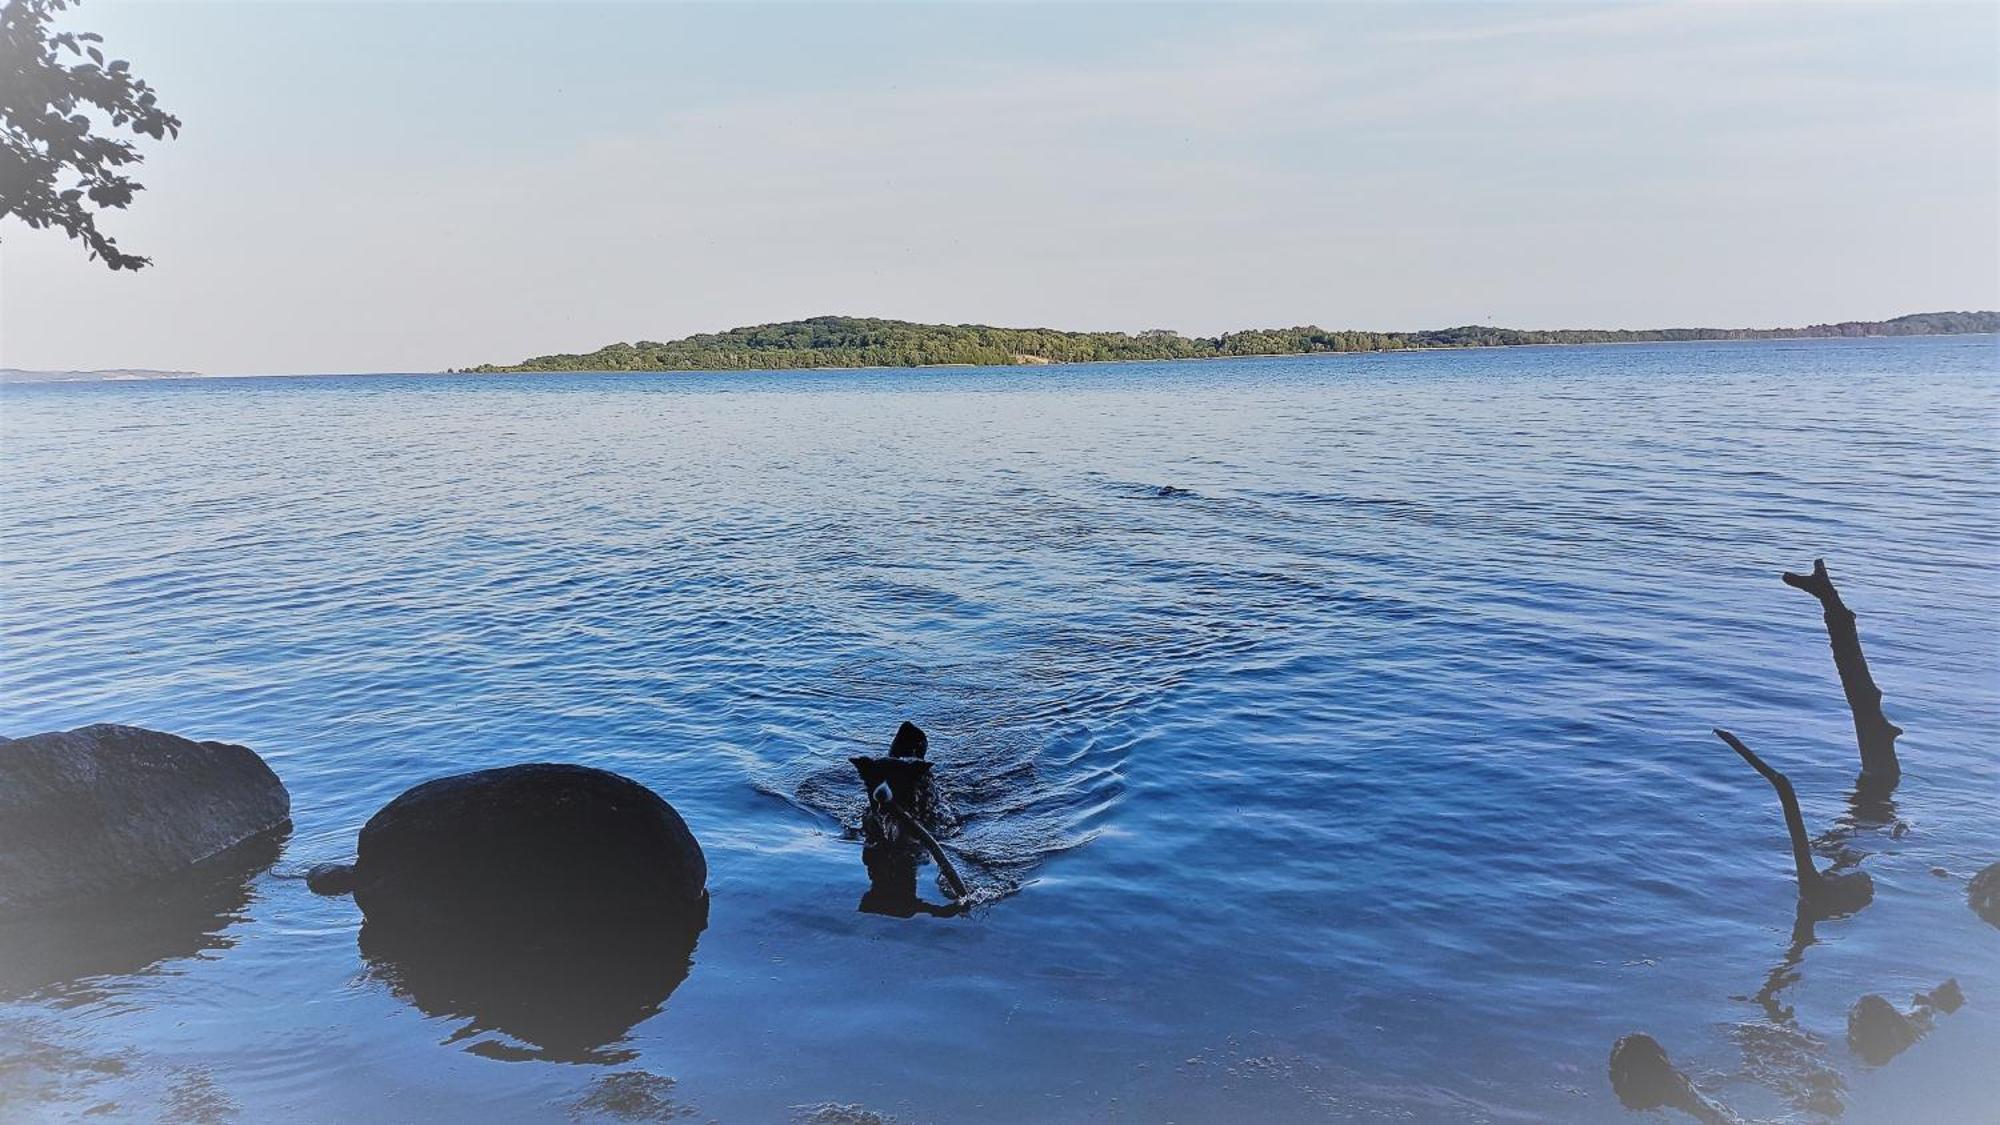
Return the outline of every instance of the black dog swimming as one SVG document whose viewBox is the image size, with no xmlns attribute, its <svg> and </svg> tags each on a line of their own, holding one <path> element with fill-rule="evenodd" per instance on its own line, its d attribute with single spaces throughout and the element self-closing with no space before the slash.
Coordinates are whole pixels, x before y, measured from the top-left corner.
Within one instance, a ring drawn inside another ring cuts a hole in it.
<svg viewBox="0 0 2000 1125">
<path fill-rule="evenodd" d="M 900 841 L 906 833 L 905 819 L 913 819 L 928 829 L 937 829 L 940 805 L 932 774 L 933 764 L 927 760 L 928 738 L 914 723 L 903 722 L 897 732 L 886 756 L 875 757 L 859 756 L 851 758 L 870 796 L 869 806 L 863 820 L 864 841 L 871 846 Z M 909 816 L 897 816 L 896 807 Z"/>
<path fill-rule="evenodd" d="M 933 764 L 927 760 L 928 738 L 914 723 L 904 722 L 896 733 L 887 756 L 851 758 L 870 799 L 862 819 L 863 857 L 872 885 L 860 904 L 864 911 L 908 917 L 916 913 L 955 914 L 964 908 L 962 901 L 943 907 L 921 901 L 916 893 L 916 875 L 922 851 L 929 851 L 958 899 L 963 900 L 970 892 L 932 833 L 941 826 L 946 810 L 933 778 Z"/>
</svg>

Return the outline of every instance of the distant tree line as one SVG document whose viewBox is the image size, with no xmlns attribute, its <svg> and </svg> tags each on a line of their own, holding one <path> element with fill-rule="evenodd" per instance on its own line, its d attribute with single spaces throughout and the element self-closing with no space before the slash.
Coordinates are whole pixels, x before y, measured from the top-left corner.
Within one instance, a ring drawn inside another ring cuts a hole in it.
<svg viewBox="0 0 2000 1125">
<path fill-rule="evenodd" d="M 2000 311 L 1919 313 L 1890 320 L 1769 329 L 1531 330 L 1470 326 L 1415 332 L 1328 331 L 1314 326 L 1239 331 L 1212 337 L 1188 337 L 1162 328 L 1136 334 L 924 324 L 893 320 L 829 316 L 694 335 L 670 342 L 616 343 L 586 354 L 547 354 L 510 365 L 484 365 L 463 369 L 470 372 L 731 370 L 883 366 L 984 365 L 1181 359 L 1496 346 L 1921 335 L 2000 332 Z"/>
</svg>

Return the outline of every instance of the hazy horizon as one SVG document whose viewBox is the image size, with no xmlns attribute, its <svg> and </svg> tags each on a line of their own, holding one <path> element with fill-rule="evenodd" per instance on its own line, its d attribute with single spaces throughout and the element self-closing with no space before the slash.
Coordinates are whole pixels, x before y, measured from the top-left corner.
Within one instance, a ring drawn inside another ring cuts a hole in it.
<svg viewBox="0 0 2000 1125">
<path fill-rule="evenodd" d="M 123 4 L 89 0 L 59 26 L 100 32 L 186 123 L 179 142 L 142 142 L 145 192 L 103 226 L 153 268 L 113 275 L 59 234 L 0 222 L 0 366 L 33 369 L 153 368 L 215 372 L 430 370 L 829 314 L 1081 330 L 1215 332 L 1302 324 L 1390 331 L 1480 323 L 1522 328 L 1775 327 L 2000 307 L 2000 16 L 1989 6 L 1678 6 L 992 7 L 386 4 Z"/>
<path fill-rule="evenodd" d="M 271 375 L 414 374 L 443 373 L 456 370 L 452 367 L 361 370 L 311 370 L 207 372 L 197 370 L 138 366 L 91 368 L 28 368 L 0 364 L 0 373 L 45 374 L 114 374 L 126 372 L 151 374 L 202 375 Z M 762 327 L 772 323 L 792 323 L 826 318 L 883 320 L 895 323 L 910 323 L 903 318 L 851 316 L 841 313 L 807 315 L 793 321 L 724 326 L 713 329 L 699 329 L 689 335 L 720 335 L 732 329 Z M 1454 351 L 1478 350 L 1488 347 L 1541 346 L 1545 347 L 1618 346 L 1629 343 L 1669 343 L 1673 341 L 1595 341 L 1583 342 L 1548 343 L 1537 345 L 1451 345 L 1435 350 Z M 1666 330 L 1691 329 L 1748 330 L 1802 328 L 1833 325 L 1840 322 L 1820 321 L 1801 325 L 1664 325 L 1651 327 Z M 1091 332 L 1104 331 L 1095 329 L 1063 329 L 1045 325 L 994 325 L 965 322 L 948 327 L 975 327 L 1035 331 Z M 1220 356 L 1181 357 L 1193 359 L 1291 358 L 1304 354 L 1364 354 L 1352 352 L 1301 353 L 1280 352 L 1276 353 L 1248 353 Z M 1903 316 L 1947 313 L 1990 312 L 1994 310 L 1921 310 L 1916 313 L 1870 318 L 1859 323 L 1885 323 Z M 1533 326 L 1489 325 L 1484 327 L 1538 331 L 1555 331 L 1567 329 L 1589 330 L 1592 326 Z M 1247 325 L 1238 330 L 1283 330 L 1299 326 Z M 1768 342 L 1768 338 L 1708 340 L 1704 343 Z M 1373 331 L 1363 326 L 1342 326 L 1318 325 L 1325 329 Z M 1178 362 L 1177 358 L 1165 360 L 1122 360 L 1109 362 Z M 1456 325 L 1436 325 L 1432 329 L 1443 330 L 1470 326 Z M 923 366 L 967 366 L 962 363 L 942 362 Z M 730 370 L 792 370 L 788 368 L 756 368 Z M 1838 339 L 1843 337 L 1826 336 L 1803 339 Z M 1926 333 L 1920 335 L 1949 335 L 1953 333 Z M 606 341 L 610 344 L 635 341 Z M 1085 363 L 1106 361 L 1063 361 Z M 536 357 L 522 355 L 522 361 Z"/>
</svg>

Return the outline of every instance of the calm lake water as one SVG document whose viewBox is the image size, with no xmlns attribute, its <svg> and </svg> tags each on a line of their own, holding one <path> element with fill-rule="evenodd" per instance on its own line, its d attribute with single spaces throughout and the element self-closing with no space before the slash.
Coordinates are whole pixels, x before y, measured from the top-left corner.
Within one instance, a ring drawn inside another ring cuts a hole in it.
<svg viewBox="0 0 2000 1125">
<path fill-rule="evenodd" d="M 1646 1029 L 1719 1097 L 1751 1115 L 1852 1120 L 1993 1119 L 2000 1085 L 2000 935 L 1966 907 L 1966 877 L 2000 856 L 2000 364 L 1993 337 L 1533 349 L 1023 369 L 661 375 L 312 377 L 5 388 L 0 397 L 0 734 L 118 721 L 252 745 L 289 784 L 296 827 L 275 864 L 186 917 L 24 952 L 0 976 L 0 1115 L 312 1121 L 665 1117 L 774 1122 L 835 1103 L 915 1121 L 1622 1120 L 1604 1064 L 1616 1036 Z M 707 849 L 714 910 L 687 977 L 663 1004 L 554 1046 L 486 997 L 417 995 L 360 953 L 354 903 L 308 893 L 304 867 L 350 856 L 360 824 L 408 785 L 445 773 L 543 759 L 591 763 L 636 777 L 674 802 Z M 964 918 L 868 915 L 848 755 L 880 749 L 905 717 L 923 725 L 965 829 L 947 843 L 988 902 Z M 1855 816 L 1853 735 L 1814 600 L 1777 580 L 1820 554 L 1853 606 L 1906 763 L 1888 824 Z M 1729 726 L 1793 779 L 1824 855 L 1860 859 L 1876 901 L 1794 945 L 1793 878 L 1774 794 L 1708 731 Z M 1864 992 L 1898 1001 L 1955 975 L 1969 1003 L 1889 1066 L 1866 1068 L 1844 1043 L 1845 1011 Z"/>
</svg>

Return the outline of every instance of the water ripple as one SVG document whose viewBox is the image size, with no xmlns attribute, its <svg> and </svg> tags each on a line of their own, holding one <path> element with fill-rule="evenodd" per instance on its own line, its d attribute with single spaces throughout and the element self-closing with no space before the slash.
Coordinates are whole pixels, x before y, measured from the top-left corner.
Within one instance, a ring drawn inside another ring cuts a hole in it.
<svg viewBox="0 0 2000 1125">
<path fill-rule="evenodd" d="M 244 380 L 0 390 L 0 734 L 121 720 L 254 745 L 293 789 L 297 829 L 277 869 L 150 969 L 93 976 L 80 1003 L 0 1002 L 0 1030 L 52 1115 L 112 1104 L 142 1116 L 191 1082 L 261 1118 L 443 1115 L 533 1119 L 588 1098 L 592 1069 L 474 1057 L 368 973 L 355 948 L 352 904 L 306 895 L 297 870 L 350 852 L 360 823 L 404 787 L 444 772 L 556 757 L 618 768 L 667 794 L 706 844 L 716 907 L 687 982 L 621 1048 L 704 1116 L 767 1121 L 798 1105 L 863 1103 L 922 1120 L 1096 1120 L 1113 1115 L 1290 1119 L 1347 1113 L 1603 1120 L 1610 1040 L 1643 1025 L 1749 1114 L 1884 1106 L 1899 1087 L 1828 1048 L 1860 992 L 1902 995 L 1956 974 L 1973 1002 L 1897 1066 L 1961 1086 L 2000 1040 L 1991 936 L 1963 906 L 1962 879 L 2000 854 L 2000 399 L 1990 338 L 1547 349 L 1010 371 Z M 881 747 L 904 718 L 924 725 L 959 820 L 945 841 L 993 901 L 966 919 L 898 921 L 855 912 L 865 878 L 851 831 L 863 798 L 845 758 Z M 1856 818 L 1850 731 L 1814 605 L 1775 577 L 1825 554 L 1854 605 L 1909 763 L 1890 828 Z M 1706 731 L 1729 724 L 1793 777 L 1822 852 L 1871 871 L 1878 901 L 1795 952 L 1783 828 L 1769 794 Z M 1773 1022 L 1757 991 L 1770 979 L 1793 1023 Z"/>
</svg>

